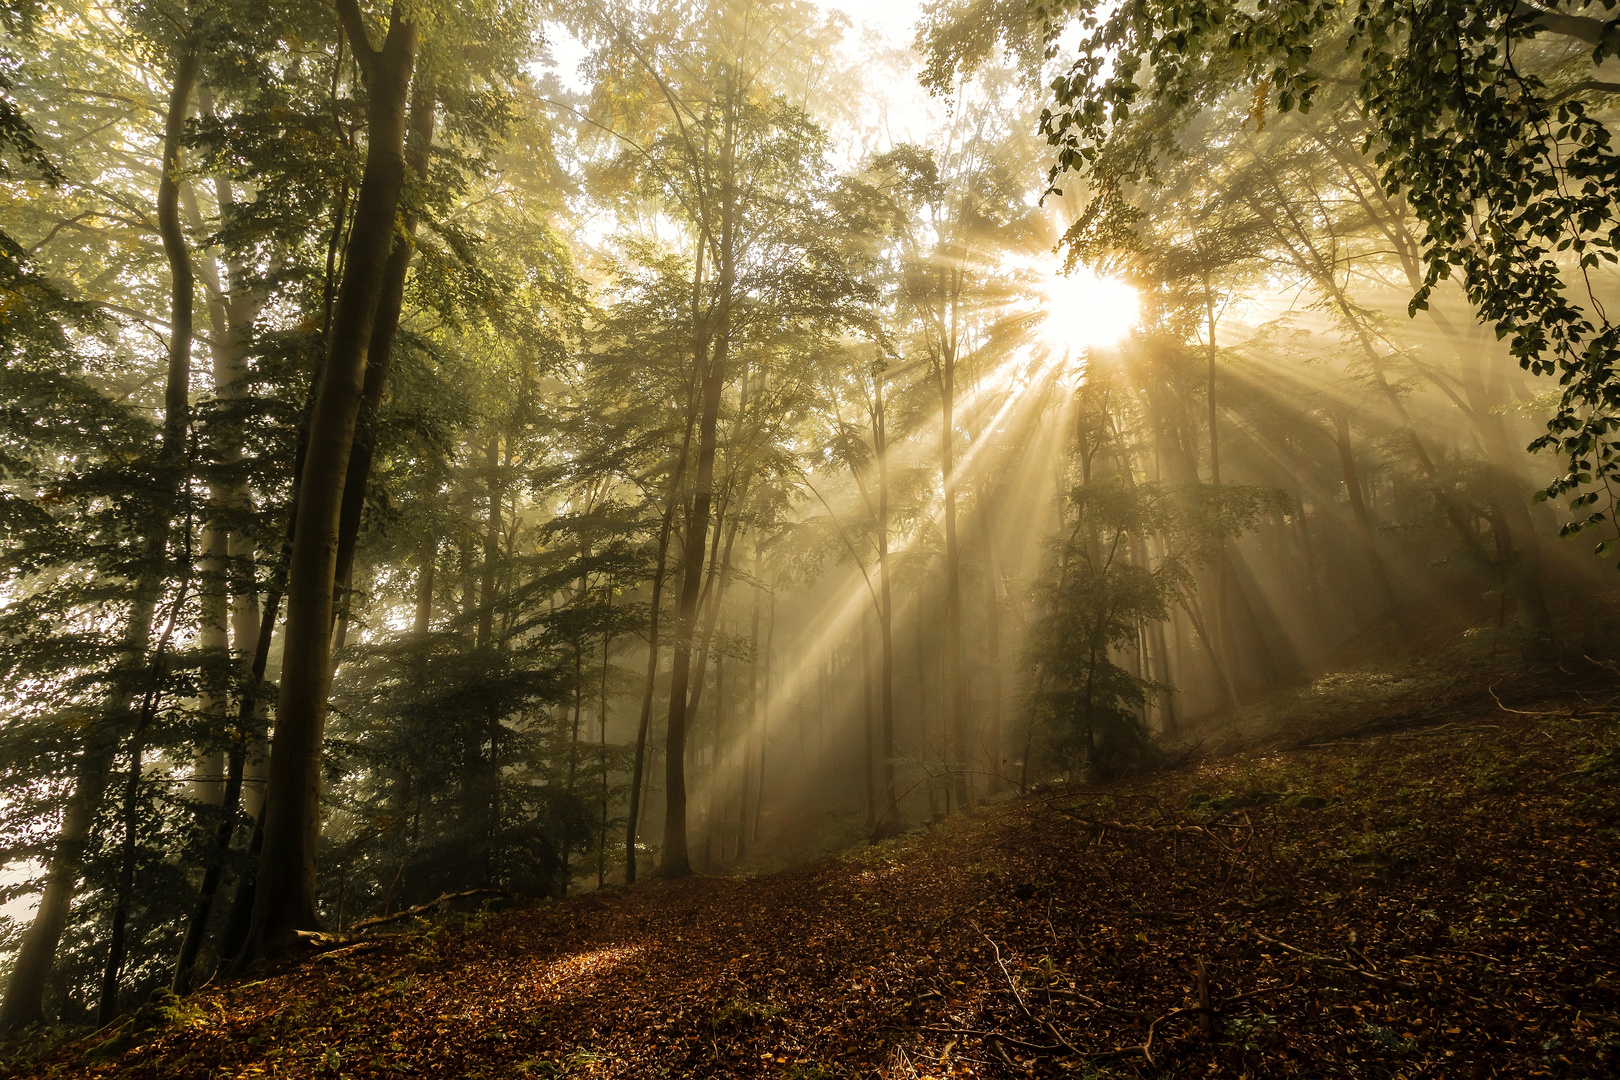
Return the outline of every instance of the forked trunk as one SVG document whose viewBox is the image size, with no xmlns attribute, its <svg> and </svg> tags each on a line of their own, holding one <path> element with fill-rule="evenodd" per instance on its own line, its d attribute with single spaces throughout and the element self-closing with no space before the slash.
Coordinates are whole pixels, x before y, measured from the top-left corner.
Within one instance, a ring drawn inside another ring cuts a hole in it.
<svg viewBox="0 0 1620 1080">
<path fill-rule="evenodd" d="M 362 397 L 368 350 L 393 239 L 404 172 L 405 109 L 417 42 L 416 23 L 395 19 L 380 50 L 370 48 L 357 0 L 338 0 L 339 12 L 367 83 L 368 152 L 328 338 L 328 351 L 310 424 L 309 441 L 299 486 L 299 501 L 287 591 L 287 609 L 281 683 L 272 748 L 252 926 L 249 941 L 238 961 L 277 954 L 296 941 L 296 931 L 318 928 L 315 880 L 320 814 L 320 760 L 331 672 L 330 656 L 337 541 L 344 484 Z"/>
</svg>

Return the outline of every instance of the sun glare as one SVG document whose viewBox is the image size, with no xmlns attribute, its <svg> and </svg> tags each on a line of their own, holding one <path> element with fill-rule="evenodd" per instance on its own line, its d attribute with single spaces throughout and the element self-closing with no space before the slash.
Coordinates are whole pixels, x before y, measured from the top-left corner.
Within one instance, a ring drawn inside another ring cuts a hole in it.
<svg viewBox="0 0 1620 1080">
<path fill-rule="evenodd" d="M 1065 351 L 1116 343 L 1137 326 L 1139 315 L 1139 297 L 1133 286 L 1117 279 L 1099 276 L 1087 268 L 1081 267 L 1066 276 L 1055 273 L 1045 274 L 1041 287 L 1043 320 L 1040 335 L 1055 350 Z"/>
</svg>

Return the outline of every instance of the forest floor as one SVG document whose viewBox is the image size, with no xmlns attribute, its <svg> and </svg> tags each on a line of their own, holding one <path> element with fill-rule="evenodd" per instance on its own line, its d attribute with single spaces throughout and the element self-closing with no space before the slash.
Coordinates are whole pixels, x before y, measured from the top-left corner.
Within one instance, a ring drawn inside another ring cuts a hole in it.
<svg viewBox="0 0 1620 1080">
<path fill-rule="evenodd" d="M 1584 662 L 1558 681 L 1524 674 L 1489 685 L 1408 686 L 1299 733 L 1282 708 L 1247 747 L 1109 787 L 1054 787 L 797 869 L 636 886 L 495 914 L 469 914 L 203 990 L 182 1003 L 148 1008 L 118 1028 L 0 1068 L 7 1075 L 155 1077 L 768 1077 L 1125 1076 L 1592 1077 L 1620 1075 L 1620 681 Z"/>
</svg>

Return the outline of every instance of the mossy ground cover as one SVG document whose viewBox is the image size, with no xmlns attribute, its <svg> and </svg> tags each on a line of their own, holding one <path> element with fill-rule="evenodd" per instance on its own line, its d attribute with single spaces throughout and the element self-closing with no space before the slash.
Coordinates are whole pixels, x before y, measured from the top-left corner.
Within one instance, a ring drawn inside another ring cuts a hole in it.
<svg viewBox="0 0 1620 1080">
<path fill-rule="evenodd" d="M 1613 681 L 1583 677 L 1557 693 L 1526 684 L 1458 697 L 1444 716 L 1427 706 L 1404 728 L 1390 716 L 1357 735 L 1355 718 L 1300 750 L 1278 741 L 1111 787 L 1059 786 L 993 804 L 942 826 L 781 873 L 660 884 L 414 928 L 365 951 L 282 964 L 152 1011 L 145 1031 L 105 1033 L 11 1062 L 8 1075 L 155 1077 L 779 1077 L 1112 1076 L 1603 1077 L 1620 1073 L 1620 737 Z"/>
</svg>

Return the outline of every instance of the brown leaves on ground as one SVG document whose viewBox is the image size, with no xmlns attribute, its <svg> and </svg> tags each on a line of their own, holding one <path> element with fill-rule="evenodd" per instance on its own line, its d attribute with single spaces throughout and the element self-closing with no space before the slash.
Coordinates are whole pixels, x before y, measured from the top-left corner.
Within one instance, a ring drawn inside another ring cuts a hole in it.
<svg viewBox="0 0 1620 1080">
<path fill-rule="evenodd" d="M 1614 943 L 1620 873 L 1614 718 L 1559 719 L 1501 713 L 1294 754 L 1228 759 L 1105 791 L 1054 790 L 812 867 L 752 879 L 710 878 L 595 895 L 389 939 L 377 950 L 308 963 L 194 995 L 178 1026 L 99 1063 L 78 1043 L 25 1070 L 69 1077 L 623 1077 L 1266 1076 L 1604 1076 L 1620 1069 L 1620 953 Z"/>
</svg>

